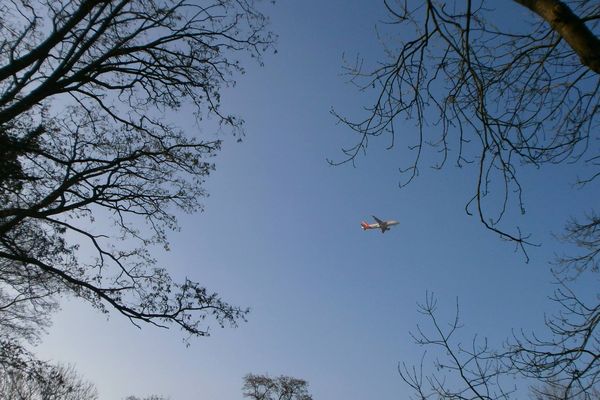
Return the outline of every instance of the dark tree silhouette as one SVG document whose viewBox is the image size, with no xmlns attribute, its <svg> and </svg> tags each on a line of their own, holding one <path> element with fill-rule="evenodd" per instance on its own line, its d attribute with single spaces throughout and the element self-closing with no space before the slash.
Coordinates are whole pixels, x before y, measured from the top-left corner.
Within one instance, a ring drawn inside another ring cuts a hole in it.
<svg viewBox="0 0 600 400">
<path fill-rule="evenodd" d="M 581 161 L 593 171 L 577 179 L 583 186 L 597 179 L 600 156 L 597 150 L 600 77 L 600 42 L 598 38 L 600 10 L 596 1 L 520 0 L 500 3 L 486 0 L 422 1 L 399 0 L 394 2 L 385 0 L 393 28 L 401 32 L 400 40 L 388 44 L 386 54 L 390 57 L 369 70 L 363 59 L 347 67 L 348 76 L 362 91 L 370 93 L 375 100 L 366 107 L 366 115 L 363 119 L 348 118 L 334 111 L 334 115 L 358 135 L 356 144 L 344 150 L 346 157 L 335 164 L 354 162 L 357 156 L 366 150 L 370 140 L 380 136 L 389 136 L 389 147 L 396 146 L 398 141 L 408 146 L 414 155 L 411 161 L 403 160 L 401 187 L 417 176 L 425 150 L 431 148 L 440 156 L 433 167 L 442 168 L 452 159 L 458 166 L 476 169 L 478 177 L 473 195 L 466 208 L 468 213 L 477 215 L 485 227 L 514 242 L 524 251 L 529 237 L 517 227 L 506 227 L 503 219 L 510 204 L 516 204 L 519 212 L 525 212 L 519 175 L 522 165 L 536 166 Z M 497 18 L 497 9 L 528 12 L 524 7 L 531 10 L 528 21 L 518 24 L 511 18 Z M 407 121 L 415 123 L 416 129 L 409 128 Z M 583 222 L 582 227 L 598 221 Z"/>
<path fill-rule="evenodd" d="M 249 374 L 244 377 L 243 393 L 244 397 L 248 397 L 254 400 L 312 400 L 312 396 L 308 392 L 308 383 L 304 380 L 286 376 L 281 376 L 272 378 L 267 375 L 261 375 Z"/>
<path fill-rule="evenodd" d="M 192 336 L 208 335 L 208 317 L 221 325 L 235 325 L 248 311 L 228 304 L 193 280 L 174 281 L 164 267 L 157 266 L 149 252 L 155 244 L 167 248 L 167 232 L 178 228 L 174 211 L 194 212 L 202 209 L 203 181 L 213 168 L 210 158 L 219 150 L 220 141 L 184 132 L 169 121 L 178 113 L 210 119 L 225 129 L 241 134 L 242 120 L 220 112 L 220 88 L 233 83 L 234 73 L 243 72 L 241 62 L 262 56 L 274 39 L 266 29 L 267 20 L 251 0 L 177 1 L 161 0 L 80 1 L 62 0 L 14 1 L 0 4 L 0 302 L 0 323 L 8 311 L 26 316 L 15 329 L 26 330 L 33 325 L 48 322 L 36 310 L 49 310 L 57 293 L 83 298 L 102 310 L 114 309 L 138 325 L 143 322 L 164 327 L 176 325 Z"/>
<path fill-rule="evenodd" d="M 496 2 L 486 0 L 444 1 L 384 1 L 391 19 L 390 29 L 400 32 L 400 40 L 386 45 L 387 58 L 371 69 L 360 58 L 346 69 L 351 81 L 375 100 L 366 107 L 366 115 L 361 119 L 348 118 L 334 111 L 334 116 L 358 135 L 355 145 L 343 150 L 346 157 L 336 164 L 352 162 L 367 149 L 369 142 L 380 136 L 389 136 L 389 146 L 407 145 L 415 157 L 403 164 L 401 187 L 417 177 L 426 150 L 431 149 L 440 156 L 433 166 L 442 169 L 451 159 L 460 167 L 473 168 L 477 176 L 472 197 L 466 206 L 467 214 L 476 214 L 485 227 L 517 245 L 525 255 L 529 237 L 516 226 L 507 226 L 505 217 L 512 206 L 524 214 L 523 190 L 519 178 L 521 169 L 527 166 L 541 167 L 548 164 L 578 163 L 582 175 L 574 178 L 578 186 L 598 184 L 600 154 L 598 150 L 600 91 L 600 6 L 596 0 L 520 0 Z M 586 273 L 585 279 L 597 279 L 600 245 L 600 220 L 593 210 L 577 219 L 570 219 L 560 239 L 574 246 L 575 252 L 557 257 L 554 272 L 558 287 L 552 299 L 561 311 L 546 320 L 546 332 L 516 334 L 502 350 L 490 349 L 485 340 L 474 339 L 469 347 L 454 341 L 459 324 L 458 316 L 446 327 L 436 314 L 436 301 L 429 296 L 420 309 L 434 323 L 431 330 L 419 330 L 414 337 L 419 345 L 442 349 L 432 369 L 423 363 L 419 367 L 400 366 L 401 377 L 415 390 L 417 398 L 472 399 L 507 399 L 514 390 L 513 376 L 524 378 L 533 389 L 532 396 L 540 398 L 591 399 L 597 396 L 600 377 L 599 296 L 585 301 L 569 287 L 574 279 Z M 519 10 L 529 19 L 515 24 Z M 499 11 L 508 11 L 514 18 L 498 18 Z M 408 121 L 413 121 L 417 129 L 407 129 Z M 597 206 L 590 197 L 590 208 Z"/>
<path fill-rule="evenodd" d="M 17 369 L 0 366 L 0 398 L 7 400 L 98 400 L 98 395 L 95 386 L 81 378 L 72 367 L 37 362 L 37 364 L 31 365 L 26 369 Z"/>
<path fill-rule="evenodd" d="M 509 343 L 508 349 L 500 356 L 511 371 L 528 378 L 532 378 L 543 383 L 543 388 L 561 388 L 563 399 L 595 399 L 600 389 L 600 334 L 598 330 L 600 321 L 600 307 L 597 297 L 591 302 L 586 302 L 582 299 L 564 283 L 560 283 L 551 300 L 559 306 L 559 313 L 546 318 L 547 332 L 515 335 Z"/>
<path fill-rule="evenodd" d="M 583 223 L 573 218 L 567 223 L 565 231 L 559 239 L 576 246 L 577 250 L 575 254 L 559 256 L 557 260 L 556 270 L 560 275 L 565 276 L 569 279 L 575 279 L 582 273 L 586 271 L 599 272 L 600 262 L 600 217 L 593 212 L 585 216 Z"/>
<path fill-rule="evenodd" d="M 475 336 L 468 346 L 462 345 L 457 333 L 460 327 L 458 303 L 454 318 L 447 324 L 438 317 L 437 300 L 428 292 L 425 302 L 419 305 L 419 309 L 428 319 L 433 328 L 419 328 L 412 336 L 417 344 L 426 348 L 421 364 L 417 366 L 409 366 L 404 363 L 399 366 L 400 377 L 415 391 L 415 397 L 422 400 L 431 398 L 454 399 L 503 400 L 520 397 L 530 389 L 532 397 L 536 399 L 571 400 L 594 400 L 598 398 L 600 373 L 600 338 L 598 334 L 599 307 L 592 308 L 587 306 L 564 285 L 560 284 L 553 298 L 559 306 L 559 313 L 546 319 L 547 332 L 535 334 L 517 333 L 507 344 L 504 350 L 491 349 L 486 339 Z M 432 369 L 423 360 L 435 354 Z"/>
<path fill-rule="evenodd" d="M 503 366 L 501 358 L 496 356 L 489 347 L 486 340 L 479 340 L 476 336 L 468 346 L 464 346 L 456 338 L 457 332 L 461 327 L 459 317 L 459 309 L 457 303 L 455 317 L 448 323 L 441 322 L 437 314 L 437 300 L 431 293 L 427 293 L 425 302 L 419 305 L 419 311 L 428 318 L 432 326 L 431 332 L 419 326 L 416 333 L 411 334 L 416 344 L 426 348 L 419 366 L 409 366 L 405 363 L 400 364 L 398 369 L 401 377 L 415 392 L 415 398 L 423 400 L 433 398 L 440 399 L 475 400 L 507 400 L 516 389 L 505 382 L 506 370 Z M 434 354 L 433 369 L 426 363 L 427 349 L 430 354 Z"/>
<path fill-rule="evenodd" d="M 550 382 L 540 386 L 532 388 L 532 398 L 536 400 L 560 400 L 565 398 L 565 388 L 559 383 L 554 382 Z M 573 396 L 569 397 L 574 400 L 584 400 L 587 398 L 597 399 L 600 398 L 600 392 L 595 388 L 593 388 L 591 396 L 586 397 L 585 395 Z"/>
</svg>

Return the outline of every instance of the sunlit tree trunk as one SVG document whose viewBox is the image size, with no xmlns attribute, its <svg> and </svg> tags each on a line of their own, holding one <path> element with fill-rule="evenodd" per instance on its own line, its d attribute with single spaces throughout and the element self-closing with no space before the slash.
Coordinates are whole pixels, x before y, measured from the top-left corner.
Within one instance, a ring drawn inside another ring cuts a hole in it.
<svg viewBox="0 0 600 400">
<path fill-rule="evenodd" d="M 587 66 L 596 73 L 600 73 L 600 41 L 587 27 L 584 20 L 575 15 L 568 5 L 561 1 L 555 0 L 513 0 L 526 7 L 534 12 L 550 24 L 553 30 L 557 32 L 570 46 L 580 58 L 582 64 Z"/>
</svg>

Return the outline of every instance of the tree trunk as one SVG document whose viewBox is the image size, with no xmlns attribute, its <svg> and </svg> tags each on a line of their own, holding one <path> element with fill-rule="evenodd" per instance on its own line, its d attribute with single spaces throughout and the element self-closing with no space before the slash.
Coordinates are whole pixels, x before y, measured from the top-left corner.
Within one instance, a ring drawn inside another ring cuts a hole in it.
<svg viewBox="0 0 600 400">
<path fill-rule="evenodd" d="M 559 34 L 569 45 L 580 58 L 582 64 L 586 66 L 596 73 L 600 74 L 600 40 L 588 29 L 583 20 L 573 13 L 573 12 L 564 2 L 557 0 L 513 0 L 533 11 L 550 24 L 553 30 Z"/>
</svg>

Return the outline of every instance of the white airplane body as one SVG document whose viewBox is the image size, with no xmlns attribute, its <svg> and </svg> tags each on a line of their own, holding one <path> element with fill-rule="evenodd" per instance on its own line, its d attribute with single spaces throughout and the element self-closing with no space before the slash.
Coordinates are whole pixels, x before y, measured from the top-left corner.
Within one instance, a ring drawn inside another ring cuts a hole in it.
<svg viewBox="0 0 600 400">
<path fill-rule="evenodd" d="M 363 230 L 374 229 L 381 229 L 381 233 L 385 233 L 385 231 L 390 229 L 391 226 L 399 224 L 399 222 L 398 221 L 392 220 L 384 221 L 374 216 L 372 217 L 375 219 L 376 223 L 370 224 L 364 221 L 360 223 Z"/>
</svg>

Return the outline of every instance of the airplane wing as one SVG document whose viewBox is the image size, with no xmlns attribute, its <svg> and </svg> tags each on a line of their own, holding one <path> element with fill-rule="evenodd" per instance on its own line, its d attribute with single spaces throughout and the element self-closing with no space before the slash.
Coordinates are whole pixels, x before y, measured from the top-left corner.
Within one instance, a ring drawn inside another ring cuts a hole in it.
<svg viewBox="0 0 600 400">
<path fill-rule="evenodd" d="M 377 223 L 381 225 L 384 224 L 384 221 L 380 219 L 373 215 L 373 217 Z"/>
</svg>

